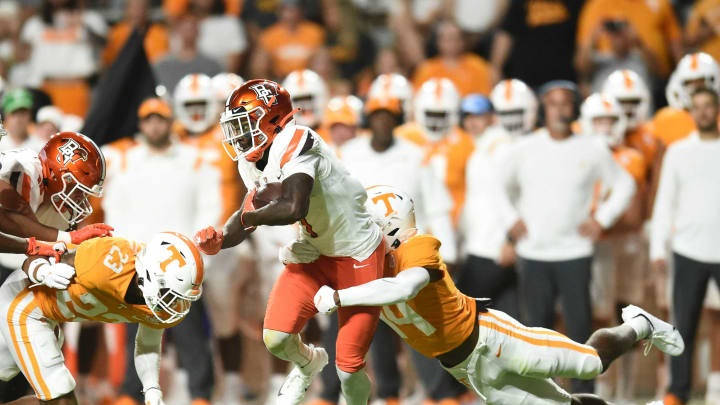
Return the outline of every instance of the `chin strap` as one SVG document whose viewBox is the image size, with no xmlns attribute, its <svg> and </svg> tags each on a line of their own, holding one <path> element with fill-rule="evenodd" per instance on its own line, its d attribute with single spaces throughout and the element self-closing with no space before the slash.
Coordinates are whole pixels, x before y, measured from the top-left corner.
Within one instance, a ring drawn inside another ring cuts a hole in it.
<svg viewBox="0 0 720 405">
<path fill-rule="evenodd" d="M 299 107 L 294 109 L 288 114 L 284 117 L 283 117 L 278 125 L 280 129 L 284 128 L 287 122 L 297 113 L 301 111 L 301 107 L 300 109 Z"/>
</svg>

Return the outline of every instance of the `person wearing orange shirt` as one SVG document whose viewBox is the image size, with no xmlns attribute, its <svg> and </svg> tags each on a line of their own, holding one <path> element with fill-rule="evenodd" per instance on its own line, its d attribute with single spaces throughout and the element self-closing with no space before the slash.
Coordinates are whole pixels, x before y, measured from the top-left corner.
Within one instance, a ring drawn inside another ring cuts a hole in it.
<svg viewBox="0 0 720 405">
<path fill-rule="evenodd" d="M 694 3 L 690 12 L 685 28 L 685 33 L 686 45 L 690 47 L 709 54 L 718 61 L 720 57 L 720 18 L 720 1 L 716 0 L 701 0 Z"/>
<path fill-rule="evenodd" d="M 437 46 L 439 55 L 423 62 L 419 65 L 413 78 L 413 85 L 417 89 L 430 78 L 446 78 L 451 80 L 462 96 L 473 93 L 478 93 L 488 96 L 492 87 L 492 81 L 490 65 L 483 58 L 471 53 L 465 53 L 462 33 L 457 25 L 452 22 L 443 22 L 437 28 Z"/>
<path fill-rule="evenodd" d="M 33 387 L 37 400 L 32 397 L 25 397 L 10 403 L 23 404 L 41 402 L 51 404 L 77 404 L 74 379 L 65 363 L 62 352 L 62 337 L 58 338 L 55 332 L 61 323 L 86 321 L 139 324 L 135 340 L 134 361 L 137 374 L 141 382 L 146 405 L 164 405 L 159 380 L 163 330 L 181 323 L 202 293 L 204 261 L 194 243 L 184 235 L 172 232 L 156 234 L 147 244 L 116 237 L 96 238 L 79 244 L 74 250 L 64 253 L 59 260 L 50 262 L 44 257 L 30 256 L 19 269 L 12 273 L 0 290 L 0 307 L 5 315 L 0 325 L 0 356 L 3 366 L 0 378 L 6 381 L 22 372 Z"/>
<path fill-rule="evenodd" d="M 298 0 L 283 0 L 279 15 L 279 21 L 260 33 L 260 43 L 252 63 L 256 77 L 284 77 L 293 71 L 307 68 L 313 55 L 323 44 L 325 40 L 325 34 L 322 27 L 303 18 L 303 12 Z"/>
<path fill-rule="evenodd" d="M 648 339 L 646 343 L 672 355 L 679 355 L 684 349 L 683 340 L 673 326 L 656 318 L 640 308 L 630 305 L 623 309 L 623 325 L 597 330 L 585 344 L 577 343 L 564 335 L 549 329 L 527 327 L 503 312 L 488 308 L 487 300 L 470 298 L 457 290 L 438 251 L 440 242 L 432 236 L 419 234 L 415 228 L 413 202 L 402 191 L 386 186 L 369 188 L 366 204 L 371 215 L 385 233 L 388 248 L 384 278 L 349 288 L 335 290 L 327 286 L 320 287 L 313 300 L 318 312 L 329 313 L 339 308 L 358 305 L 382 307 L 380 318 L 412 347 L 427 357 L 436 358 L 453 377 L 480 396 L 490 405 L 547 404 L 608 404 L 600 398 L 589 394 L 571 395 L 552 381 L 551 377 L 593 378 L 604 372 L 615 359 L 632 349 L 638 340 Z"/>
<path fill-rule="evenodd" d="M 627 305 L 643 302 L 649 267 L 647 242 L 642 231 L 644 221 L 647 178 L 647 166 L 642 153 L 628 146 L 625 139 L 627 120 L 623 107 L 613 96 L 605 93 L 595 93 L 586 99 L 581 108 L 581 126 L 585 135 L 595 136 L 607 142 L 617 163 L 625 169 L 633 178 L 636 184 L 636 192 L 630 205 L 613 226 L 604 231 L 596 246 L 596 251 L 593 269 L 593 281 L 601 292 L 601 297 L 594 302 L 595 316 L 603 322 L 609 322 L 618 311 Z M 633 352 L 620 360 L 617 374 L 615 398 L 628 400 L 632 399 L 636 370 L 637 352 Z M 598 380 L 599 389 L 595 392 L 611 392 L 610 379 L 604 378 Z M 604 190 L 598 195 L 599 199 L 605 194 Z"/>
<path fill-rule="evenodd" d="M 169 44 L 168 33 L 164 25 L 149 22 L 149 15 L 148 0 L 128 0 L 126 8 L 126 19 L 113 27 L 110 31 L 107 39 L 107 43 L 102 55 L 102 64 L 106 67 L 110 66 L 122 49 L 131 33 L 135 29 L 145 29 L 144 48 L 150 63 L 154 63 L 168 51 Z"/>
<path fill-rule="evenodd" d="M 659 65 L 657 70 L 663 78 L 668 76 L 672 69 L 673 63 L 681 57 L 682 53 L 681 32 L 670 1 L 666 0 L 658 0 L 654 2 L 627 0 L 589 0 L 583 7 L 578 21 L 577 42 L 579 48 L 593 41 L 593 32 L 597 31 L 598 27 L 612 21 L 625 21 L 635 32 L 645 47 L 649 48 L 657 59 Z M 610 49 L 608 36 L 602 36 L 597 44 L 597 49 L 606 51 Z"/>
</svg>

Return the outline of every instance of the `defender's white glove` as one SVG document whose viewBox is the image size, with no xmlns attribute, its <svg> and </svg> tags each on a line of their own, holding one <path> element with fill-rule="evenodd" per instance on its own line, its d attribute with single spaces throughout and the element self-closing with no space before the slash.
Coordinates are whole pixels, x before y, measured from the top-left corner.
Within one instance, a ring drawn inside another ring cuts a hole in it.
<svg viewBox="0 0 720 405">
<path fill-rule="evenodd" d="M 338 307 L 334 299 L 335 290 L 328 286 L 324 285 L 317 291 L 314 297 L 314 303 L 318 312 L 322 313 L 329 314 L 335 311 Z"/>
<path fill-rule="evenodd" d="M 58 289 L 67 289 L 71 281 L 75 274 L 75 268 L 64 263 L 60 263 L 50 264 L 46 259 L 35 259 L 30 265 L 28 271 L 28 275 L 31 281 L 36 285 L 45 285 L 51 288 Z"/>
<path fill-rule="evenodd" d="M 151 388 L 145 391 L 144 398 L 144 405 L 164 405 L 162 398 L 163 395 L 161 390 L 158 388 Z"/>
</svg>

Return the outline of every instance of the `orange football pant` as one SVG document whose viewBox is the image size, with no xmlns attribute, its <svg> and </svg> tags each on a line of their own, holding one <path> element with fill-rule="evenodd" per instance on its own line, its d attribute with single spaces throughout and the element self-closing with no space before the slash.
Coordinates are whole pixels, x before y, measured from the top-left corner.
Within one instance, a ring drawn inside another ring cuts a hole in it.
<svg viewBox="0 0 720 405">
<path fill-rule="evenodd" d="M 349 257 L 336 257 L 320 256 L 315 262 L 304 264 L 288 264 L 283 272 L 276 281 L 270 294 L 264 321 L 264 328 L 291 334 L 299 333 L 308 320 L 317 313 L 312 299 L 321 286 L 327 285 L 336 290 L 362 284 L 382 277 L 384 264 L 385 245 L 382 241 L 374 252 L 366 259 L 361 262 Z M 338 308 L 338 336 L 336 342 L 336 364 L 340 370 L 350 373 L 357 372 L 365 366 L 365 358 L 379 319 L 380 307 L 355 306 Z"/>
</svg>

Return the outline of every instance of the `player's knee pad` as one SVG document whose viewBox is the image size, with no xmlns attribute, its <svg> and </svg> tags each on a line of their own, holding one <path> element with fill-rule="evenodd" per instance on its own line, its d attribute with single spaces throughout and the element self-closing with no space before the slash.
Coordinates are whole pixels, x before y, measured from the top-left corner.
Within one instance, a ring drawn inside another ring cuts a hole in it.
<svg viewBox="0 0 720 405">
<path fill-rule="evenodd" d="M 287 333 L 273 330 L 269 329 L 263 329 L 263 341 L 266 347 L 272 354 L 276 355 L 281 355 L 285 353 L 285 348 L 288 342 L 294 335 Z"/>
<path fill-rule="evenodd" d="M 363 368 L 355 372 L 350 373 L 342 370 L 338 367 L 336 367 L 341 386 L 342 391 L 348 405 L 362 404 L 366 404 L 369 397 L 371 386 L 369 378 Z"/>
</svg>

